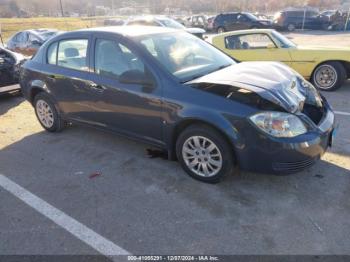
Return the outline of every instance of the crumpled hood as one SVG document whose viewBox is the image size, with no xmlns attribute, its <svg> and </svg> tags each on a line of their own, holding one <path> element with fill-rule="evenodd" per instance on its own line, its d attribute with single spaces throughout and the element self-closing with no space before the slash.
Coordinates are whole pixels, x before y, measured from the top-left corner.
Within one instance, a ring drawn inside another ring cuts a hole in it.
<svg viewBox="0 0 350 262">
<path fill-rule="evenodd" d="M 244 62 L 242 63 L 238 63 L 223 69 L 196 79 L 189 82 L 189 84 L 206 83 L 226 85 L 245 89 L 256 93 L 262 97 L 282 107 L 288 112 L 295 113 L 302 110 L 306 98 L 300 90 L 301 89 L 298 78 L 301 78 L 301 76 L 284 64 L 276 62 Z"/>
<path fill-rule="evenodd" d="M 8 53 L 9 54 L 16 60 L 16 63 L 20 63 L 20 62 L 25 60 L 25 58 L 22 54 L 14 52 L 2 46 L 0 46 L 0 50 L 1 50 Z"/>
</svg>

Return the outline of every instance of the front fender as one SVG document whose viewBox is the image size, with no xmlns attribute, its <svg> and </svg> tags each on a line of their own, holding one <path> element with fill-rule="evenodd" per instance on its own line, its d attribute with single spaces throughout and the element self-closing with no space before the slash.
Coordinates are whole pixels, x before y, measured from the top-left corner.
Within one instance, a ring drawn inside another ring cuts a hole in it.
<svg viewBox="0 0 350 262">
<path fill-rule="evenodd" d="M 197 123 L 201 124 L 205 124 L 212 127 L 217 130 L 224 135 L 226 139 L 230 142 L 233 149 L 235 151 L 240 148 L 244 145 L 244 139 L 240 134 L 235 126 L 235 120 L 231 119 L 223 113 L 220 113 L 215 111 L 196 108 L 191 108 L 179 112 L 179 116 L 175 121 L 165 124 L 164 133 L 165 141 L 168 146 L 168 151 L 175 152 L 176 139 L 183 129 L 189 125 Z"/>
</svg>

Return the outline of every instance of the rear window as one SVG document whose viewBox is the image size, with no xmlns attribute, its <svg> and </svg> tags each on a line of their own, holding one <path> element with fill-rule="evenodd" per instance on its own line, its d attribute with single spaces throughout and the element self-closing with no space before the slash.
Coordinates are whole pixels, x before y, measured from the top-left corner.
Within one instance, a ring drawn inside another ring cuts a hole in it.
<svg viewBox="0 0 350 262">
<path fill-rule="evenodd" d="M 86 39 L 76 39 L 72 40 L 64 40 L 59 42 L 57 60 L 57 65 L 60 66 L 77 70 L 83 71 L 87 71 L 87 54 L 88 40 Z"/>
</svg>

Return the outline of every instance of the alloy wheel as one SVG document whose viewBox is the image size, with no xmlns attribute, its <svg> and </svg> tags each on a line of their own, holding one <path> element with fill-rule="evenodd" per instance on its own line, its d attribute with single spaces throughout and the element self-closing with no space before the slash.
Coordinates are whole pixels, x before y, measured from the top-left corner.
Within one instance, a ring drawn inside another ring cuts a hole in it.
<svg viewBox="0 0 350 262">
<path fill-rule="evenodd" d="M 223 28 L 219 28 L 218 31 L 219 34 L 226 32 L 225 31 Z"/>
<path fill-rule="evenodd" d="M 54 117 L 52 109 L 46 101 L 40 99 L 40 100 L 37 101 L 36 105 L 35 109 L 36 108 L 37 115 L 39 119 L 43 126 L 47 128 L 51 128 L 53 126 L 54 122 Z"/>
<path fill-rule="evenodd" d="M 295 25 L 293 24 L 289 24 L 288 27 L 288 31 L 292 32 L 293 31 L 295 30 Z"/>
<path fill-rule="evenodd" d="M 186 165 L 192 172 L 200 176 L 205 177 L 211 177 L 216 175 L 221 169 L 223 165 L 223 160 L 222 155 L 218 147 L 214 142 L 207 138 L 202 136 L 192 136 L 187 139 L 183 145 L 182 150 L 182 155 Z"/>
</svg>

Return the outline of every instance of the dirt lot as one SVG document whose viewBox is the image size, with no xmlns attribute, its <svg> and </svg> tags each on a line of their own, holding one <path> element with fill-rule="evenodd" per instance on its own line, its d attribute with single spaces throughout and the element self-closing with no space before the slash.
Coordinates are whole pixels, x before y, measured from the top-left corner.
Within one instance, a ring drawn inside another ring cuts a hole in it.
<svg viewBox="0 0 350 262">
<path fill-rule="evenodd" d="M 314 167 L 295 175 L 279 176 L 239 172 L 218 185 L 210 185 L 194 181 L 185 174 L 177 163 L 158 158 L 150 159 L 145 152 L 147 146 L 111 134 L 88 128 L 73 126 L 58 134 L 46 133 L 38 123 L 31 106 L 19 96 L 0 96 L 0 173 L 25 189 L 13 187 L 13 194 L 0 187 L 0 254 L 98 254 L 98 247 L 109 247 L 110 253 L 115 254 L 119 247 L 133 254 L 327 254 L 350 255 L 350 143 L 350 81 L 345 86 L 333 93 L 324 93 L 337 112 L 337 120 L 340 126 L 334 145 Z M 324 43 L 320 39 L 332 39 L 337 36 L 317 36 L 291 34 L 295 41 L 301 43 Z M 349 35 L 338 35 L 339 40 L 326 41 L 336 45 L 349 45 Z M 61 225 L 51 221 L 52 217 L 61 219 Z M 48 202 L 55 210 L 39 202 Z M 71 219 L 78 221 L 82 226 L 72 223 Z M 33 198 L 28 192 L 36 195 L 39 199 Z M 97 234 L 92 236 L 90 230 Z"/>
</svg>

